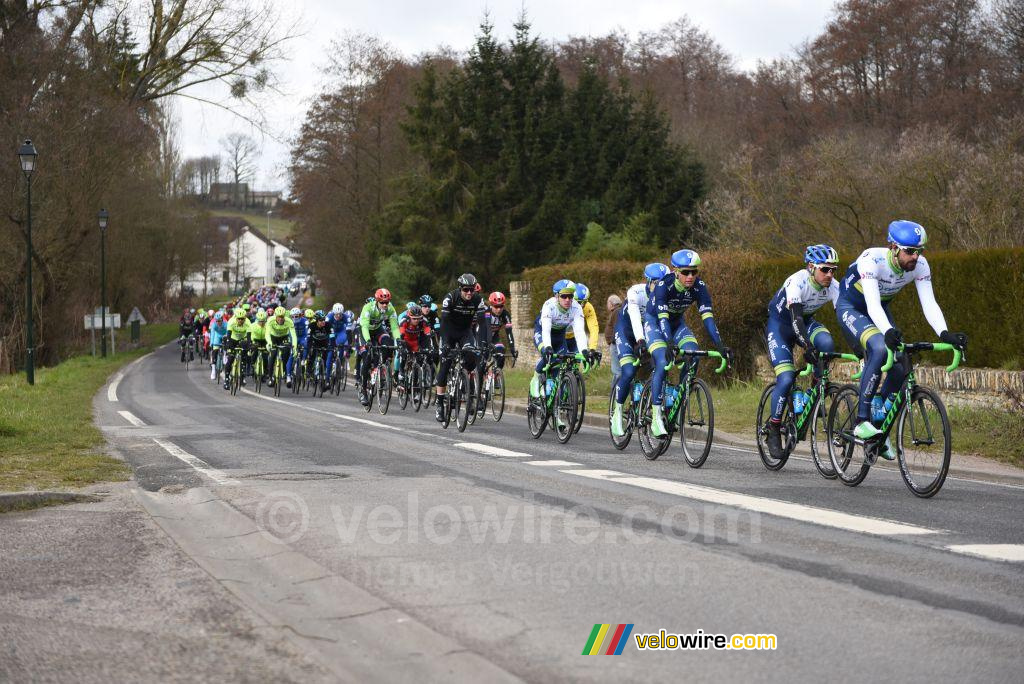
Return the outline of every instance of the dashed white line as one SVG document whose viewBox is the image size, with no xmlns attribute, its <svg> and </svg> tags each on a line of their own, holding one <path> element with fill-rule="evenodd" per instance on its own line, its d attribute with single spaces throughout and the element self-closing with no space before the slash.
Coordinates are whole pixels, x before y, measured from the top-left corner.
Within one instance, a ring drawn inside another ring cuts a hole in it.
<svg viewBox="0 0 1024 684">
<path fill-rule="evenodd" d="M 137 427 L 142 427 L 146 426 L 146 423 L 136 416 L 130 412 L 125 410 L 119 410 L 118 412 L 122 417 L 133 425 Z"/>
<path fill-rule="evenodd" d="M 952 545 L 944 547 L 952 552 L 994 560 L 1013 562 L 1024 562 L 1024 545 L 1014 544 L 967 544 L 965 545 Z"/>
<path fill-rule="evenodd" d="M 524 463 L 528 465 L 547 467 L 564 467 L 579 466 L 583 465 L 579 463 L 561 460 L 552 459 L 550 460 L 545 460 L 525 461 Z"/>
<path fill-rule="evenodd" d="M 515 458 L 533 458 L 532 454 L 521 452 L 513 451 L 481 443 L 456 442 L 454 446 L 484 454 L 498 457 Z"/>
<path fill-rule="evenodd" d="M 845 513 L 838 511 L 707 487 L 654 478 L 638 476 L 607 470 L 561 470 L 560 472 L 588 478 L 623 484 L 711 503 L 735 507 L 799 521 L 874 535 L 918 535 L 939 534 L 944 531 L 882 519 Z"/>
<path fill-rule="evenodd" d="M 153 441 L 171 455 L 187 464 L 197 471 L 211 479 L 218 484 L 224 485 L 237 484 L 237 481 L 228 476 L 224 472 L 212 467 L 201 459 L 189 453 L 172 443 L 159 439 L 154 438 Z"/>
</svg>

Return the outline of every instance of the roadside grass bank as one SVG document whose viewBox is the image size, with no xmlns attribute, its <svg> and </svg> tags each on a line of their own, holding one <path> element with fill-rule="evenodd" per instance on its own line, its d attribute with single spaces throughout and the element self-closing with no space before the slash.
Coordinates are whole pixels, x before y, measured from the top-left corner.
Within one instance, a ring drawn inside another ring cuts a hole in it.
<svg viewBox="0 0 1024 684">
<path fill-rule="evenodd" d="M 76 488 L 99 482 L 128 479 L 129 470 L 122 462 L 103 453 L 103 436 L 93 421 L 92 399 L 110 375 L 126 364 L 177 336 L 177 324 L 171 323 L 142 326 L 142 344 L 139 349 L 117 353 L 105 359 L 85 355 L 73 357 L 55 367 L 36 369 L 35 386 L 28 386 L 23 374 L 0 377 L 0 491 L 10 491 Z"/>
<path fill-rule="evenodd" d="M 946 404 L 953 431 L 953 452 L 964 454 L 974 454 L 1019 467 L 1024 467 L 1024 409 L 1020 413 L 997 409 Z M 758 405 L 763 386 L 734 379 L 728 385 L 712 386 L 716 429 L 738 436 L 752 438 Z M 587 392 L 587 412 L 607 415 L 611 376 L 610 368 L 606 362 L 586 376 Z M 525 365 L 519 365 L 513 369 L 505 366 L 507 397 L 525 401 L 533 369 Z"/>
</svg>

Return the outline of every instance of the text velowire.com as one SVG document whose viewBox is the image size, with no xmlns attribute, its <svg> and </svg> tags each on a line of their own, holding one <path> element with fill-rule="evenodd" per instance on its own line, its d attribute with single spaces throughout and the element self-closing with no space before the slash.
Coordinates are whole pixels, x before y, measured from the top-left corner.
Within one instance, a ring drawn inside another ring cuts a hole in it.
<svg viewBox="0 0 1024 684">
<path fill-rule="evenodd" d="M 663 629 L 656 633 L 648 634 L 633 634 L 637 650 L 642 651 L 675 650 L 775 650 L 777 646 L 777 637 L 773 634 L 736 634 L 730 635 L 706 633 L 702 630 L 689 634 L 668 633 Z"/>
</svg>

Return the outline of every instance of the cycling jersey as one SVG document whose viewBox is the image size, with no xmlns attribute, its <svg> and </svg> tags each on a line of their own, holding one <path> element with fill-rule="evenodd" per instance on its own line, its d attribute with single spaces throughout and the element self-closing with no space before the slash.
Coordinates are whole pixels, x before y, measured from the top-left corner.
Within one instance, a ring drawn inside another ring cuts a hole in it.
<svg viewBox="0 0 1024 684">
<path fill-rule="evenodd" d="M 219 322 L 214 322 L 210 327 L 210 341 L 211 347 L 219 347 L 222 343 L 223 338 L 228 334 L 228 325 L 222 320 Z"/>
<path fill-rule="evenodd" d="M 249 335 L 249 339 L 253 342 L 255 346 L 260 347 L 266 346 L 267 336 L 267 328 L 265 323 L 254 322 L 254 323 L 250 325 L 248 333 Z"/>
<path fill-rule="evenodd" d="M 395 340 L 399 335 L 396 310 L 390 302 L 384 311 L 380 310 L 376 301 L 371 301 L 364 305 L 359 317 L 359 322 L 363 340 L 371 340 L 371 332 L 383 328 L 388 325 Z"/>
<path fill-rule="evenodd" d="M 586 324 L 588 338 L 588 347 L 596 351 L 599 339 L 599 326 L 598 317 L 592 304 L 588 300 L 582 304 L 583 317 Z M 574 331 L 570 329 L 566 331 L 566 340 L 575 340 Z M 574 346 L 570 344 L 570 349 Z"/>
<path fill-rule="evenodd" d="M 791 275 L 770 301 L 768 307 L 769 317 L 779 319 L 784 325 L 789 325 L 792 320 L 790 305 L 799 304 L 803 307 L 804 320 L 808 319 L 827 302 L 831 301 L 834 306 L 839 296 L 839 282 L 834 279 L 828 288 L 824 288 L 815 281 L 813 276 L 806 268 Z"/>
<path fill-rule="evenodd" d="M 497 344 L 500 339 L 500 333 L 504 329 L 510 345 L 514 347 L 511 316 L 507 309 L 502 309 L 500 313 L 496 315 L 488 308 L 485 314 L 485 319 L 489 335 L 489 339 L 492 344 Z"/>
<path fill-rule="evenodd" d="M 539 334 L 538 347 L 547 347 L 552 348 L 552 332 L 564 340 L 565 331 L 571 327 L 577 340 L 587 344 L 588 340 L 582 307 L 574 299 L 568 309 L 564 309 L 559 305 L 557 297 L 551 297 L 544 304 L 535 322 L 535 341 Z"/>
<path fill-rule="evenodd" d="M 916 286 L 923 311 L 928 322 L 938 335 L 947 329 L 945 319 L 935 299 L 931 281 L 930 267 L 924 255 L 919 256 L 914 271 L 903 271 L 896 261 L 890 248 L 881 247 L 866 249 L 849 267 L 841 283 L 837 311 L 842 305 L 869 317 L 879 332 L 884 333 L 893 326 L 883 306 L 889 302 L 903 287 L 913 281 Z"/>
<path fill-rule="evenodd" d="M 290 340 L 290 345 L 294 347 L 298 346 L 298 338 L 295 324 L 289 317 L 284 317 L 284 322 L 279 323 L 275 317 L 267 319 L 266 326 L 266 337 L 268 346 L 275 346 L 283 342 L 286 338 Z"/>
<path fill-rule="evenodd" d="M 689 288 L 684 287 L 674 273 L 670 273 L 657 282 L 645 310 L 645 335 L 650 331 L 656 333 L 659 339 L 648 339 L 650 350 L 654 351 L 658 345 L 667 347 L 667 342 L 674 339 L 676 330 L 683 324 L 683 313 L 696 302 L 707 332 L 717 348 L 722 346 L 720 335 L 714 322 L 711 299 L 706 283 L 700 278 L 696 279 L 693 286 Z"/>
<path fill-rule="evenodd" d="M 421 319 L 417 324 L 408 319 L 399 325 L 401 339 L 405 341 L 409 347 L 411 351 L 415 352 L 419 351 L 421 338 L 426 342 L 431 333 L 431 328 Z"/>
<path fill-rule="evenodd" d="M 236 342 L 247 338 L 249 330 L 250 324 L 247 318 L 232 317 L 228 323 L 227 328 L 229 339 Z"/>
<path fill-rule="evenodd" d="M 308 349 L 317 349 L 326 348 L 330 343 L 332 336 L 332 331 L 330 326 L 325 323 L 322 326 L 315 323 L 309 327 L 307 346 Z"/>
<path fill-rule="evenodd" d="M 470 329 L 474 323 L 481 323 L 486 310 L 486 306 L 480 294 L 475 292 L 469 300 L 462 299 L 460 290 L 456 289 L 446 295 L 442 303 L 440 314 L 440 319 L 442 330 L 448 329 L 462 331 Z"/>
</svg>

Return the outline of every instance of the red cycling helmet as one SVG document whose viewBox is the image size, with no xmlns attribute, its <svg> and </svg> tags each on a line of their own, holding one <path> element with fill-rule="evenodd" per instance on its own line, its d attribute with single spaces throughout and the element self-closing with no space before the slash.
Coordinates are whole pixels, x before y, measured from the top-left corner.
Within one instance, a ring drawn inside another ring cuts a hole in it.
<svg viewBox="0 0 1024 684">
<path fill-rule="evenodd" d="M 482 288 L 480 283 L 476 282 L 474 286 L 474 293 L 478 293 L 480 292 Z"/>
<path fill-rule="evenodd" d="M 378 303 L 386 303 L 390 302 L 391 298 L 391 293 L 385 288 L 379 288 L 375 293 L 374 297 Z"/>
<path fill-rule="evenodd" d="M 489 304 L 496 306 L 503 306 L 506 300 L 505 296 L 500 292 L 495 291 L 491 293 L 488 299 Z"/>
</svg>

